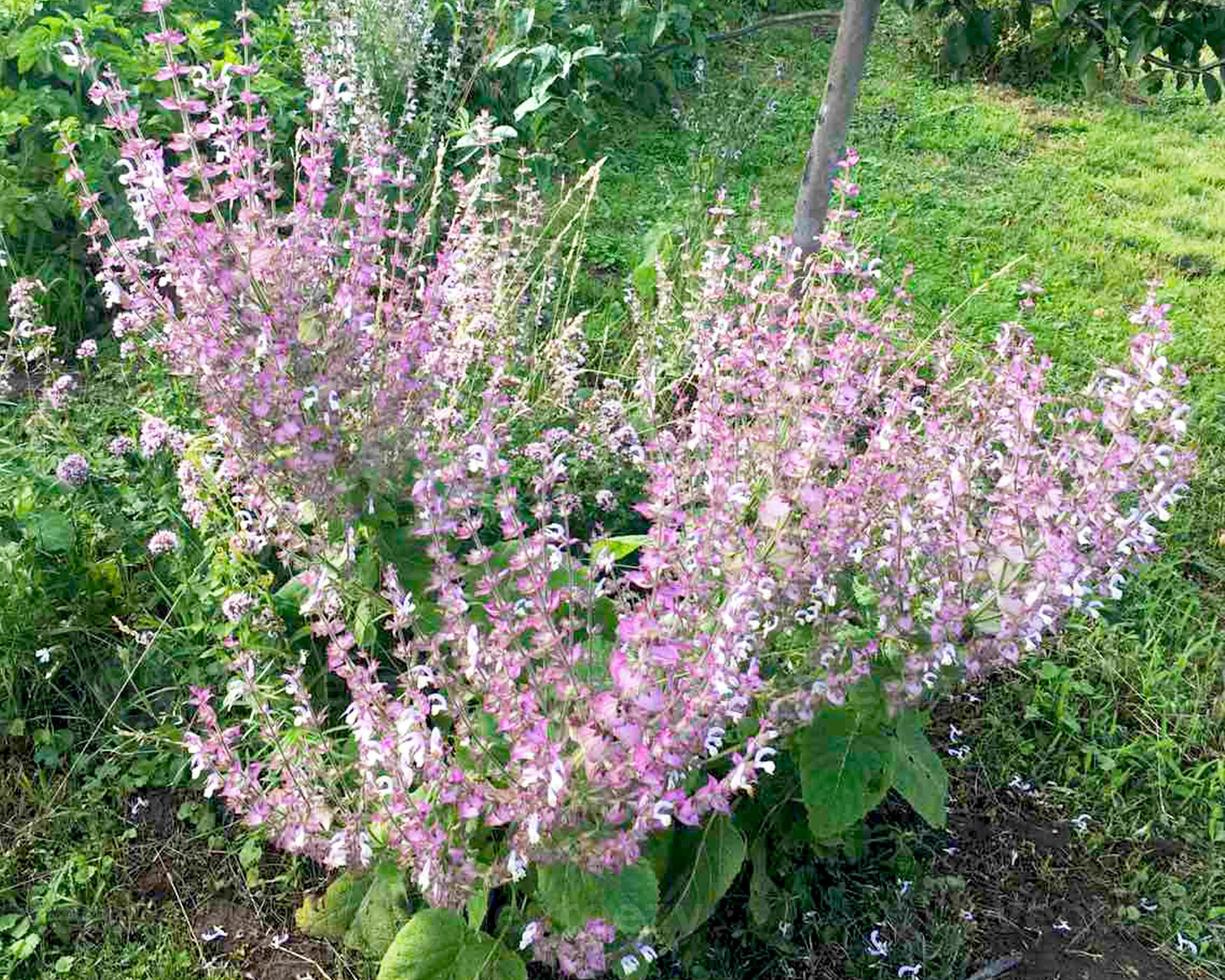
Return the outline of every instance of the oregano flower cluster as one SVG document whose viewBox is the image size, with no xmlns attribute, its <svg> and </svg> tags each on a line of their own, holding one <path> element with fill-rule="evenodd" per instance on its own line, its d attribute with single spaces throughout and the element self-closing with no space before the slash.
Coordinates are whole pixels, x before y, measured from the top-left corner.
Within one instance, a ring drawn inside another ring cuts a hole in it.
<svg viewBox="0 0 1225 980">
<path fill-rule="evenodd" d="M 271 153 L 271 122 L 250 86 L 255 60 L 214 70 L 180 63 L 182 35 L 162 24 L 164 107 L 180 116 L 181 130 L 165 142 L 146 136 L 124 88 L 105 74 L 90 90 L 122 140 L 123 180 L 142 238 L 117 242 L 97 210 L 92 229 L 104 292 L 119 309 L 115 326 L 193 381 L 209 418 L 216 455 L 201 459 L 151 419 L 141 431 L 141 451 L 174 450 L 192 523 L 205 521 L 212 492 L 236 507 L 241 551 L 277 544 L 327 676 L 270 650 L 281 639 L 267 594 L 235 592 L 224 606 L 232 678 L 219 705 L 211 690 L 193 691 L 197 729 L 186 737 L 196 776 L 250 826 L 264 828 L 278 846 L 340 869 L 393 858 L 431 905 L 460 909 L 476 891 L 523 879 L 531 866 L 566 862 L 611 873 L 637 863 L 651 834 L 723 813 L 772 770 L 783 739 L 869 678 L 898 706 L 1037 649 L 1077 609 L 1093 615 L 1158 547 L 1157 529 L 1183 491 L 1191 465 L 1181 373 L 1166 361 L 1167 309 L 1149 295 L 1124 364 L 1102 371 L 1074 398 L 1053 389 L 1048 364 L 1019 324 L 1006 324 L 980 365 L 955 356 L 949 327 L 923 339 L 913 325 L 905 285 L 883 292 L 880 263 L 833 230 L 821 255 L 802 263 L 785 239 L 765 238 L 743 253 L 727 242 L 725 201 L 692 283 L 658 297 L 652 323 L 684 341 L 681 365 L 655 361 L 656 344 L 642 343 L 636 408 L 522 435 L 533 391 L 577 400 L 587 341 L 556 276 L 524 272 L 574 255 L 526 182 L 508 189 L 492 156 L 454 187 L 454 217 L 431 247 L 434 219 L 406 201 L 413 171 L 391 146 L 367 146 L 340 168 L 331 80 L 319 75 L 289 182 Z M 572 432 L 614 431 L 643 475 L 639 537 L 605 538 L 579 527 Z M 600 970 L 615 929 L 594 919 L 576 933 L 533 924 L 539 956 L 581 976 Z M 390 498 L 411 547 L 357 556 L 363 516 Z M 81 184 L 82 207 L 96 210 L 97 197 Z"/>
</svg>

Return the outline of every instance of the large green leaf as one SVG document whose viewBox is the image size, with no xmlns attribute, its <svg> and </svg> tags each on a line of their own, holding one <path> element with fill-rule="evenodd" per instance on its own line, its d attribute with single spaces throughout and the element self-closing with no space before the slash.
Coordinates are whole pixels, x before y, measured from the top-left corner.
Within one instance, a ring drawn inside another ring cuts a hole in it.
<svg viewBox="0 0 1225 980">
<path fill-rule="evenodd" d="M 622 933 L 633 936 L 654 922 L 658 911 L 659 899 L 659 888 L 655 873 L 647 862 L 643 861 L 624 869 L 616 876 L 604 876 L 597 879 L 604 890 L 604 906 L 608 917 Z"/>
<path fill-rule="evenodd" d="M 383 957 L 376 980 L 455 980 L 458 960 L 472 932 L 458 914 L 445 909 L 424 909 L 416 914 L 400 930 Z"/>
<path fill-rule="evenodd" d="M 563 863 L 538 866 L 537 875 L 537 896 L 553 921 L 565 931 L 576 929 L 589 920 L 602 917 L 604 909 L 603 897 L 600 888 L 599 879 L 574 865 Z"/>
<path fill-rule="evenodd" d="M 483 933 L 473 933 L 461 951 L 456 964 L 454 976 L 456 980 L 520 980 L 526 980 L 526 968 L 522 960 L 496 939 Z"/>
<path fill-rule="evenodd" d="M 470 928 L 457 913 L 443 909 L 424 909 L 416 914 L 400 929 L 380 964 L 377 980 L 526 980 L 526 969 L 523 962 L 496 939 Z"/>
<path fill-rule="evenodd" d="M 654 921 L 659 906 L 658 883 L 654 872 L 648 863 L 640 862 L 615 875 L 596 876 L 573 865 L 565 864 L 544 865 L 538 869 L 537 895 L 553 921 L 567 931 L 579 928 L 590 919 L 601 918 L 611 921 L 622 933 L 634 935 Z"/>
<path fill-rule="evenodd" d="M 889 738 L 878 730 L 864 731 L 862 713 L 850 707 L 828 707 L 819 713 L 811 724 L 799 734 L 801 791 L 808 813 L 810 830 L 818 840 L 834 837 L 861 819 L 883 799 L 892 781 L 894 760 L 893 746 Z"/>
<path fill-rule="evenodd" d="M 374 875 L 356 876 L 346 872 L 330 884 L 322 897 L 307 896 L 303 904 L 295 913 L 295 921 L 299 929 L 310 936 L 337 941 L 343 939 L 362 905 L 364 899 L 374 880 Z"/>
<path fill-rule="evenodd" d="M 403 872 L 392 863 L 378 865 L 367 877 L 372 879 L 344 937 L 345 944 L 374 958 L 380 958 L 391 944 L 400 928 L 409 917 L 410 910 Z"/>
<path fill-rule="evenodd" d="M 923 718 L 917 711 L 906 711 L 899 717 L 894 745 L 894 786 L 928 824 L 934 827 L 944 827 L 947 821 L 948 778 L 941 759 L 933 749 L 923 730 Z"/>
<path fill-rule="evenodd" d="M 745 858 L 746 846 L 743 838 L 726 816 L 715 815 L 701 829 L 688 829 L 678 832 L 672 846 L 669 863 L 667 910 L 659 923 L 658 932 L 665 942 L 674 943 L 696 930 L 711 914 L 736 877 Z"/>
<path fill-rule="evenodd" d="M 41 550 L 51 553 L 65 553 L 71 549 L 75 540 L 75 527 L 70 518 L 62 512 L 55 510 L 39 512 L 35 520 L 34 527 L 37 544 Z"/>
</svg>

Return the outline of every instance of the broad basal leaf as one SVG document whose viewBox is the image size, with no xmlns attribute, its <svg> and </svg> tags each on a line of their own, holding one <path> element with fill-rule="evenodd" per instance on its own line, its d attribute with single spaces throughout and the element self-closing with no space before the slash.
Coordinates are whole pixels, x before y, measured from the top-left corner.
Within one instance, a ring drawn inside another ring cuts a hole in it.
<svg viewBox="0 0 1225 980">
<path fill-rule="evenodd" d="M 799 736 L 801 791 L 808 813 L 810 829 L 817 840 L 831 838 L 860 820 L 884 798 L 892 781 L 894 760 L 892 741 L 879 731 L 862 731 L 862 714 L 852 709 L 829 707 L 820 712 L 813 721 Z"/>
<path fill-rule="evenodd" d="M 380 958 L 389 947 L 401 927 L 409 917 L 410 910 L 403 872 L 393 864 L 381 864 L 367 875 L 371 881 L 344 937 L 345 944 L 374 958 Z"/>
<path fill-rule="evenodd" d="M 376 980 L 526 980 L 526 969 L 522 960 L 491 936 L 471 929 L 457 913 L 442 909 L 425 909 L 415 914 L 400 930 L 384 956 Z"/>
<path fill-rule="evenodd" d="M 307 896 L 303 904 L 295 913 L 295 922 L 300 930 L 310 936 L 337 941 L 344 938 L 374 880 L 374 875 L 357 876 L 345 873 L 330 884 L 322 896 Z"/>
<path fill-rule="evenodd" d="M 744 860 L 746 848 L 745 841 L 726 816 L 715 815 L 701 829 L 687 829 L 677 833 L 670 856 L 667 886 L 667 909 L 659 923 L 658 932 L 665 942 L 674 943 L 696 930 L 711 914 L 737 875 Z"/>
<path fill-rule="evenodd" d="M 657 878 L 649 863 L 640 862 L 615 875 L 596 876 L 570 864 L 543 865 L 538 869 L 537 894 L 552 920 L 567 931 L 579 928 L 590 919 L 601 918 L 610 921 L 624 934 L 634 935 L 655 920 L 659 899 Z"/>
<path fill-rule="evenodd" d="M 894 786 L 928 824 L 936 828 L 944 827 L 947 821 L 948 778 L 941 759 L 933 749 L 923 730 L 921 714 L 908 710 L 899 717 L 894 745 Z"/>
</svg>

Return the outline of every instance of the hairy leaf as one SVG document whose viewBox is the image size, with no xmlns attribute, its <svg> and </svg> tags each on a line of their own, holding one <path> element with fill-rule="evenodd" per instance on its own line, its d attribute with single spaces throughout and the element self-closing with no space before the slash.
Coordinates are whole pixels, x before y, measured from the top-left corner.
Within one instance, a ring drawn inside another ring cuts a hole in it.
<svg viewBox="0 0 1225 980">
<path fill-rule="evenodd" d="M 808 813 L 810 829 L 817 840 L 831 838 L 860 820 L 885 797 L 893 778 L 893 748 L 890 739 L 880 732 L 863 730 L 863 716 L 854 709 L 829 707 L 819 713 L 811 724 L 799 734 L 801 790 Z"/>
<path fill-rule="evenodd" d="M 745 858 L 746 846 L 743 838 L 726 816 L 714 815 L 701 829 L 687 829 L 678 833 L 673 843 L 669 864 L 668 908 L 658 926 L 658 933 L 666 942 L 675 943 L 697 929 L 710 916 L 738 873 Z"/>
<path fill-rule="evenodd" d="M 596 876 L 570 864 L 544 865 L 538 871 L 538 896 L 552 920 L 567 931 L 576 929 L 592 918 L 602 918 L 612 922 L 625 934 L 635 934 L 654 921 L 659 903 L 658 885 L 654 871 L 647 862 L 640 862 L 615 875 Z"/>
<path fill-rule="evenodd" d="M 409 916 L 410 910 L 403 872 L 393 864 L 381 864 L 367 876 L 371 881 L 344 937 L 345 944 L 374 958 L 381 957 L 389 947 L 400 928 Z"/>
<path fill-rule="evenodd" d="M 374 875 L 356 876 L 346 872 L 328 886 L 323 896 L 307 896 L 303 904 L 295 913 L 295 921 L 299 929 L 310 936 L 337 941 L 344 938 L 373 882 Z"/>
<path fill-rule="evenodd" d="M 944 827 L 947 821 L 948 778 L 941 759 L 933 749 L 923 730 L 923 718 L 917 711 L 907 711 L 899 717 L 894 745 L 894 786 L 928 824 L 934 827 Z"/>
</svg>

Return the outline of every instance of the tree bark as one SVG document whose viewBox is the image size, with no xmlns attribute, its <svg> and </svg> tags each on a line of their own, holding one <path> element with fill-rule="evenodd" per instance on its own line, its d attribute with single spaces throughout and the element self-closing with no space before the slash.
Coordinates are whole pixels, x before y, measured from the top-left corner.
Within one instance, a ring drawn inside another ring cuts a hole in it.
<svg viewBox="0 0 1225 980">
<path fill-rule="evenodd" d="M 863 73 L 867 48 L 872 36 L 880 9 L 880 0 L 844 0 L 837 35 L 828 70 L 825 91 L 815 126 L 795 207 L 793 236 L 795 244 L 805 256 L 815 251 L 826 220 L 835 168 L 844 150 L 848 124 Z"/>
</svg>

